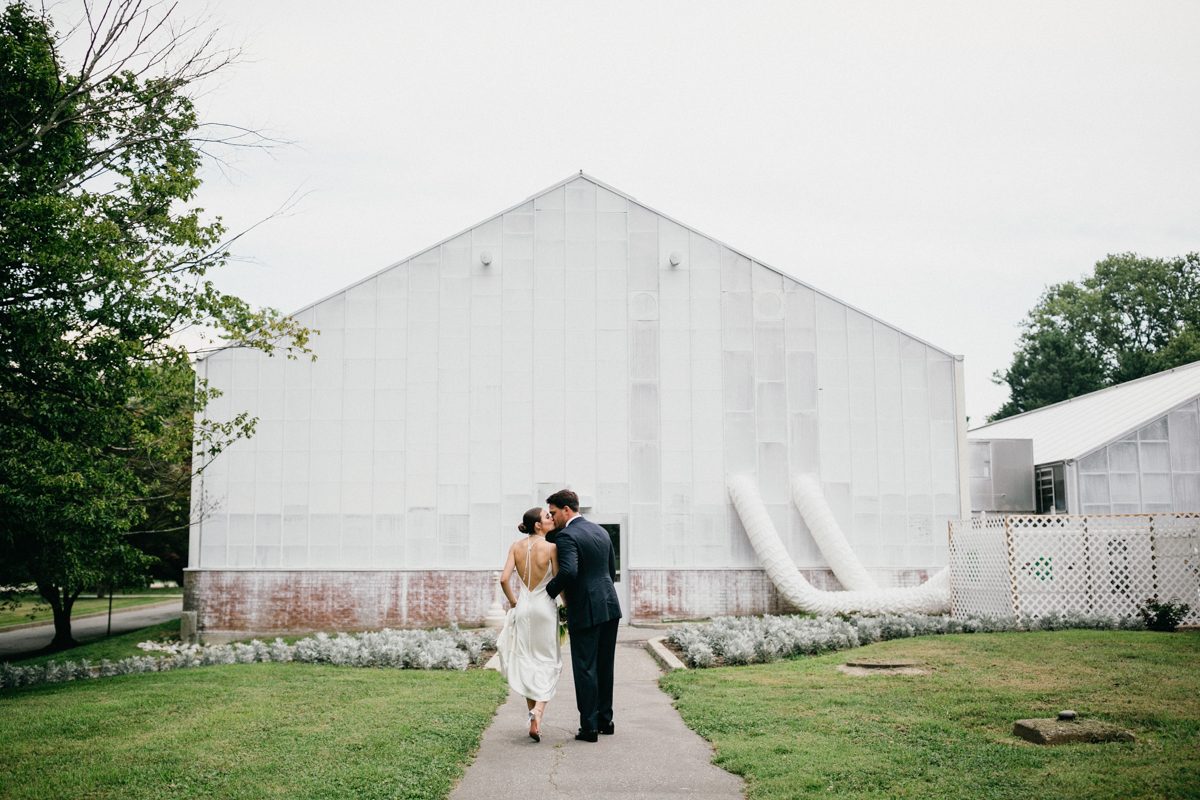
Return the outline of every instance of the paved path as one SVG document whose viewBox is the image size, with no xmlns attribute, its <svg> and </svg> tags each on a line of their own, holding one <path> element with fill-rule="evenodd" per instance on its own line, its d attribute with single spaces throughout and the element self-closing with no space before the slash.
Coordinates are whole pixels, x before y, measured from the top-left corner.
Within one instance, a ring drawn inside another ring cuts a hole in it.
<svg viewBox="0 0 1200 800">
<path fill-rule="evenodd" d="M 154 604 L 150 607 L 143 606 L 114 611 L 112 615 L 112 633 L 116 635 L 179 618 L 182 610 L 182 598 L 168 605 Z M 52 625 L 25 628 L 0 633 L 0 662 L 13 661 L 28 657 L 50 644 L 55 633 Z M 72 634 L 80 642 L 105 636 L 109 619 L 105 616 L 72 620 Z"/>
<path fill-rule="evenodd" d="M 577 742 L 572 738 L 579 725 L 568 651 L 564 650 L 564 666 L 555 697 L 544 714 L 542 742 L 536 743 L 529 738 L 525 700 L 511 691 L 484 736 L 479 753 L 450 800 L 493 800 L 497 797 L 518 797 L 522 800 L 589 800 L 596 797 L 605 800 L 682 797 L 718 800 L 741 800 L 743 788 L 742 780 L 711 765 L 712 747 L 685 725 L 667 695 L 656 686 L 662 671 L 644 648 L 644 640 L 662 632 L 622 627 L 617 648 L 614 693 L 614 736 L 601 736 L 598 743 Z"/>
</svg>

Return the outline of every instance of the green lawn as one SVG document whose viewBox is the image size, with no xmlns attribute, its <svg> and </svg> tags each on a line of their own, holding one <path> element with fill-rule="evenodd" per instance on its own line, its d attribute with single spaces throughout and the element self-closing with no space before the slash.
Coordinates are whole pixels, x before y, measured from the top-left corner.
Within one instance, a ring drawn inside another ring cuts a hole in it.
<svg viewBox="0 0 1200 800">
<path fill-rule="evenodd" d="M 673 695 L 685 721 L 717 747 L 716 764 L 746 778 L 750 798 L 851 797 L 1089 798 L 1200 797 L 1200 634 L 1074 631 L 936 636 L 891 641 L 827 656 L 757 666 L 674 672 L 660 679 L 662 687 Z M 1126 727 L 1138 737 L 1137 743 L 1041 747 L 1018 740 L 1011 733 L 1015 719 L 1052 716 L 1063 708 Z M 847 659 L 883 656 L 921 660 L 933 670 L 931 675 L 847 677 L 834 669 Z"/>
<path fill-rule="evenodd" d="M 47 608 L 30 619 L 29 614 L 38 603 L 45 604 L 40 598 L 29 596 L 22 596 L 22 605 L 15 610 L 0 610 L 0 627 L 33 622 L 53 621 L 53 612 Z M 182 589 L 165 590 L 159 589 L 150 589 L 136 594 L 152 594 L 160 596 L 142 597 L 134 597 L 114 596 L 112 606 L 114 611 L 151 603 L 163 602 L 172 599 L 171 595 L 182 597 Z M 78 598 L 72 608 L 72 617 L 99 612 L 107 612 L 109 607 L 109 599 L 98 599 L 93 596 Z"/>
<path fill-rule="evenodd" d="M 58 663 L 87 659 L 94 665 L 104 658 L 115 661 L 128 657 L 152 655 L 137 648 L 137 644 L 144 641 L 158 641 L 164 638 L 177 637 L 180 630 L 180 621 L 177 619 L 112 637 L 85 641 L 81 646 L 49 655 L 39 656 L 11 663 L 23 666 L 37 665 L 52 660 Z"/>
<path fill-rule="evenodd" d="M 0 797 L 25 800 L 35 798 L 161 798 L 184 797 L 241 798 L 444 798 L 458 779 L 507 690 L 501 675 L 488 669 L 457 672 L 363 669 L 271 663 L 200 668 L 0 691 Z"/>
</svg>

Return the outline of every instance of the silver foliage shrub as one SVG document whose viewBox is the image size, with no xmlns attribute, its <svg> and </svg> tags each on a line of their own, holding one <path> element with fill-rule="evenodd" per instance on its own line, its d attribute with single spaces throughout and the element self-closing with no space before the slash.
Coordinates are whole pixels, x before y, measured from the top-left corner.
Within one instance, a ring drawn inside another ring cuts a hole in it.
<svg viewBox="0 0 1200 800">
<path fill-rule="evenodd" d="M 342 634 L 332 637 L 322 633 L 297 642 L 292 653 L 293 660 L 309 663 L 326 663 L 339 666 L 380 667 L 465 670 L 470 663 L 480 663 L 484 650 L 482 637 L 477 634 L 461 631 L 452 625 L 450 630 L 385 630 L 353 635 Z"/>
<path fill-rule="evenodd" d="M 954 619 L 947 615 L 898 614 L 867 617 L 857 615 L 830 617 L 775 616 L 753 617 L 716 617 L 711 622 L 685 624 L 672 630 L 666 639 L 679 648 L 686 663 L 694 667 L 711 667 L 719 655 L 729 665 L 768 663 L 781 659 L 848 649 L 876 642 L 909 637 L 960 633 L 991 633 L 1025 630 L 1093 629 L 1102 630 L 1141 630 L 1145 624 L 1137 617 L 1114 618 L 1106 615 L 1086 615 L 1075 612 L 1064 614 L 1052 612 L 1021 626 L 1015 617 L 970 616 L 963 619 Z"/>
<path fill-rule="evenodd" d="M 93 678 L 94 674 L 87 659 L 77 662 L 66 662 L 61 665 L 51 660 L 40 666 L 24 667 L 14 666 L 7 663 L 0 664 L 0 687 L 34 685 L 46 683 L 56 683 Z"/>
<path fill-rule="evenodd" d="M 714 663 L 715 656 L 713 650 L 707 644 L 702 641 L 696 641 L 687 647 L 684 652 L 689 663 L 696 667 L 706 668 L 711 667 Z"/>
<path fill-rule="evenodd" d="M 497 630 L 463 631 L 453 623 L 448 630 L 385 630 L 351 635 L 340 633 L 333 637 L 320 633 L 289 645 L 279 638 L 270 643 L 255 640 L 227 645 L 141 648 L 163 655 L 127 658 L 114 662 L 104 659 L 94 668 L 88 661 L 57 663 L 51 660 L 43 665 L 25 667 L 0 663 L 0 688 L 4 688 L 197 667 L 291 661 L 358 667 L 465 670 L 469 665 L 483 663 L 486 652 L 495 649 Z"/>
</svg>

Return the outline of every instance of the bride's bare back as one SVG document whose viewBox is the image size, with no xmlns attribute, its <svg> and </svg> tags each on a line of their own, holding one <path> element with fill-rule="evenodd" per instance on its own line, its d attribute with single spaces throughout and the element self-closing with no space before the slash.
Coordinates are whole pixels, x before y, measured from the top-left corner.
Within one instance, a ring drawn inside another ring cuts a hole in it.
<svg viewBox="0 0 1200 800">
<path fill-rule="evenodd" d="M 548 571 L 557 572 L 556 545 L 547 542 L 541 536 L 530 536 L 530 540 L 514 542 L 510 549 L 516 571 L 527 588 L 532 590 L 541 583 Z"/>
<path fill-rule="evenodd" d="M 557 572 L 557 550 L 555 545 L 545 540 L 545 535 L 554 529 L 554 522 L 548 511 L 539 507 L 527 511 L 519 530 L 527 534 L 527 538 L 518 540 L 511 545 L 501 577 L 501 587 L 510 604 L 515 607 L 518 599 L 511 590 L 510 577 L 515 570 L 524 584 L 531 591 L 538 587 L 547 574 Z"/>
<path fill-rule="evenodd" d="M 531 590 L 535 589 L 548 573 L 557 573 L 557 550 L 554 544 L 546 542 L 543 536 L 532 535 L 525 539 L 516 541 L 511 545 L 501 577 L 501 587 L 510 604 L 515 607 L 518 598 L 512 593 L 509 579 L 513 572 L 517 572 L 525 586 Z"/>
</svg>

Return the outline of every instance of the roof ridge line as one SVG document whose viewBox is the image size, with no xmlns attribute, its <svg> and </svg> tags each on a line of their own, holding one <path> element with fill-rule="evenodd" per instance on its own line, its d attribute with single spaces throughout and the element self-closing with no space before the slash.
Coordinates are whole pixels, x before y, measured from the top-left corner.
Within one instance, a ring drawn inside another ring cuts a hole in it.
<svg viewBox="0 0 1200 800">
<path fill-rule="evenodd" d="M 1119 389 L 1181 371 L 1200 367 L 1200 360 L 1181 365 L 1100 389 L 1017 414 L 999 419 L 969 430 L 968 434 L 996 425 L 1031 415 L 1108 392 Z"/>
</svg>

